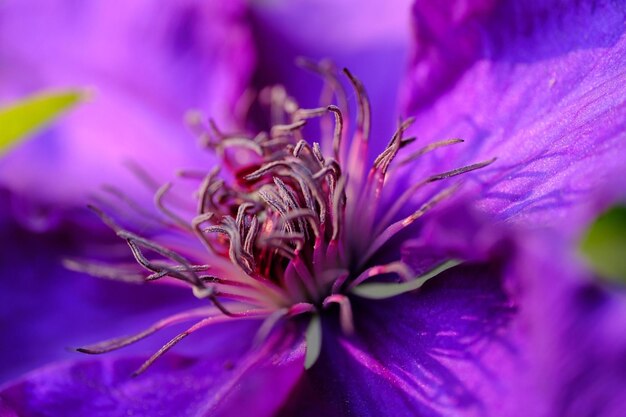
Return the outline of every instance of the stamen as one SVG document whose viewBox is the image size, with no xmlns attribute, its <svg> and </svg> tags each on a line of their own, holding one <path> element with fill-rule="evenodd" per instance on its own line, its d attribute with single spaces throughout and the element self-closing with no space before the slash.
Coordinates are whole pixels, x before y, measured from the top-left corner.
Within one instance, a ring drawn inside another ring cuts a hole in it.
<svg viewBox="0 0 626 417">
<path fill-rule="evenodd" d="M 192 228 L 195 235 L 199 238 L 206 248 L 213 253 L 217 255 L 222 254 L 213 244 L 208 238 L 203 229 L 202 230 L 202 225 L 210 220 L 214 217 L 214 213 L 208 212 L 195 217 L 192 221 Z"/>
<path fill-rule="evenodd" d="M 374 162 L 374 169 L 380 170 L 383 175 L 386 173 L 389 166 L 402 146 L 402 134 L 415 122 L 415 118 L 411 117 L 402 122 L 394 134 L 384 151 L 378 156 Z"/>
<path fill-rule="evenodd" d="M 267 241 L 276 240 L 283 241 L 287 244 L 295 244 L 295 251 L 301 251 L 306 241 L 304 234 L 294 233 L 285 233 L 275 232 L 265 238 Z"/>
<path fill-rule="evenodd" d="M 170 226 L 170 224 L 160 217 L 151 212 L 143 207 L 136 201 L 117 188 L 109 185 L 102 186 L 103 191 L 115 197 L 121 201 L 133 211 L 138 214 L 141 218 L 145 219 L 149 219 L 160 225 Z"/>
<path fill-rule="evenodd" d="M 205 119 L 204 115 L 200 111 L 196 110 L 190 110 L 185 113 L 184 117 L 186 125 L 187 125 L 192 133 L 197 136 L 200 147 L 210 149 L 214 148 L 214 142 L 204 121 Z"/>
<path fill-rule="evenodd" d="M 380 265 L 369 268 L 363 272 L 348 285 L 348 290 L 351 290 L 365 281 L 376 276 L 388 274 L 396 274 L 401 277 L 405 281 L 410 281 L 413 277 L 413 272 L 404 262 L 398 261 L 384 265 Z"/>
<path fill-rule="evenodd" d="M 123 163 L 125 167 L 131 171 L 144 185 L 147 189 L 153 192 L 159 188 L 161 184 L 154 178 L 142 167 L 134 161 L 126 161 Z"/>
<path fill-rule="evenodd" d="M 170 266 L 164 265 L 161 266 L 162 270 L 149 275 L 145 277 L 145 281 L 154 281 L 169 275 L 172 273 L 177 274 L 186 271 L 186 267 L 182 266 Z M 202 272 L 207 271 L 211 267 L 208 265 L 191 265 L 191 269 L 195 272 Z M 204 283 L 205 280 L 200 277 Z"/>
<path fill-rule="evenodd" d="M 319 143 L 315 142 L 313 145 L 313 154 L 315 157 L 321 168 L 324 164 L 324 159 Z"/>
<path fill-rule="evenodd" d="M 300 121 L 285 125 L 273 125 L 270 131 L 270 136 L 273 138 L 280 137 L 286 134 L 288 134 L 298 130 L 305 126 L 307 120 L 300 120 Z"/>
<path fill-rule="evenodd" d="M 306 303 L 303 302 L 292 305 L 289 309 L 289 314 L 288 312 L 289 317 L 293 317 L 304 314 L 308 313 L 312 313 L 316 311 L 316 309 L 314 305 L 310 303 Z"/>
<path fill-rule="evenodd" d="M 371 118 L 370 111 L 370 102 L 361 82 L 346 69 L 344 69 L 344 73 L 350 81 L 357 95 L 357 117 L 356 130 L 351 144 L 350 153 L 348 159 L 348 165 L 353 176 L 348 186 L 347 193 L 350 201 L 355 201 L 358 197 L 362 184 L 362 180 L 365 170 L 365 162 L 367 158 L 367 146 L 369 139 Z"/>
<path fill-rule="evenodd" d="M 287 94 L 283 86 L 276 85 L 271 87 L 265 88 L 261 91 L 260 98 L 270 105 L 272 125 L 283 123 L 285 119 L 285 102 L 287 99 Z"/>
<path fill-rule="evenodd" d="M 229 247 L 229 256 L 232 262 L 240 267 L 248 274 L 249 274 L 253 271 L 254 259 L 245 253 L 244 253 L 240 235 L 237 231 L 234 221 L 231 217 L 225 217 L 221 226 L 211 226 L 203 230 L 206 232 L 213 233 L 219 233 L 228 236 L 230 244 Z"/>
<path fill-rule="evenodd" d="M 294 123 L 302 121 L 307 119 L 320 117 L 325 115 L 328 111 L 327 107 L 318 107 L 320 108 L 308 109 L 299 109 L 294 113 L 293 120 Z"/>
<path fill-rule="evenodd" d="M 331 62 L 327 61 L 323 61 L 319 63 L 299 56 L 296 60 L 296 64 L 302 68 L 306 69 L 319 75 L 322 77 L 331 90 L 335 95 L 340 108 L 347 112 L 348 108 L 347 99 L 347 93 L 336 74 L 336 70 Z M 326 103 L 326 101 L 322 101 L 322 105 Z"/>
<path fill-rule="evenodd" d="M 189 332 L 184 332 L 179 334 L 164 345 L 135 371 L 131 375 L 132 377 L 136 377 L 140 375 L 144 372 L 160 357 L 168 351 L 175 345 L 190 334 Z"/>
<path fill-rule="evenodd" d="M 248 87 L 244 92 L 241 97 L 236 101 L 234 112 L 235 118 L 241 126 L 245 125 L 245 124 L 248 119 L 248 115 L 252 106 L 254 102 L 257 97 L 257 92 L 254 88 Z"/>
<path fill-rule="evenodd" d="M 153 263 L 145 257 L 139 248 L 143 247 L 152 251 L 185 267 L 185 271 L 190 275 L 181 274 L 176 272 L 172 275 L 170 270 L 169 275 L 187 282 L 198 287 L 203 288 L 203 284 L 191 267 L 190 263 L 186 259 L 174 252 L 162 246 L 136 235 L 121 228 L 114 220 L 99 209 L 93 206 L 88 206 L 92 211 L 102 219 L 102 221 L 115 231 L 118 236 L 126 240 L 137 262 L 145 268 L 153 272 L 161 272 L 165 267 Z"/>
<path fill-rule="evenodd" d="M 344 295 L 340 294 L 334 294 L 329 296 L 324 300 L 323 305 L 324 307 L 328 307 L 331 303 L 335 303 L 339 305 L 340 309 L 340 321 L 341 327 L 343 331 L 346 335 L 350 335 L 354 333 L 354 323 L 352 310 L 351 305 L 349 298 Z"/>
<path fill-rule="evenodd" d="M 245 232 L 245 228 L 244 221 L 245 212 L 250 208 L 254 207 L 254 205 L 250 203 L 243 203 L 238 207 L 237 214 L 235 221 L 237 229 L 237 232 L 241 235 Z"/>
<path fill-rule="evenodd" d="M 172 220 L 176 225 L 180 227 L 184 230 L 191 231 L 191 228 L 188 222 L 183 219 L 171 210 L 166 207 L 163 202 L 164 197 L 170 190 L 172 186 L 172 182 L 168 182 L 161 186 L 156 193 L 154 198 L 154 202 L 156 206 L 164 215 Z"/>
<path fill-rule="evenodd" d="M 101 354 L 116 350 L 134 343 L 151 335 L 162 329 L 166 328 L 179 323 L 202 317 L 214 317 L 220 314 L 216 308 L 210 307 L 204 307 L 179 313 L 159 321 L 145 330 L 133 335 L 124 337 L 117 338 L 78 348 L 76 350 L 83 353 L 94 354 Z"/>
<path fill-rule="evenodd" d="M 441 174 L 431 176 L 429 179 L 429 182 L 432 182 L 455 176 L 466 173 L 472 171 L 480 169 L 489 165 L 496 161 L 497 158 L 492 158 L 492 159 L 467 166 L 455 169 Z"/>
<path fill-rule="evenodd" d="M 409 199 L 414 196 L 415 192 L 422 187 L 427 184 L 456 176 L 483 168 L 495 162 L 496 158 L 489 160 L 477 163 L 430 176 L 424 180 L 413 185 L 403 192 L 401 196 L 397 198 L 391 208 L 386 213 L 380 223 L 382 225 L 388 224 L 395 215 L 404 207 L 405 207 Z"/>
<path fill-rule="evenodd" d="M 263 150 L 261 146 L 249 138 L 243 137 L 231 137 L 229 138 L 225 138 L 220 141 L 219 145 L 223 148 L 236 147 L 245 148 L 250 150 L 254 152 L 260 156 L 263 156 Z"/>
<path fill-rule="evenodd" d="M 244 252 L 253 258 L 254 243 L 258 235 L 259 229 L 259 223 L 258 219 L 255 215 L 251 221 L 250 227 L 244 241 Z"/>
<path fill-rule="evenodd" d="M 465 142 L 461 139 L 449 139 L 435 142 L 425 146 L 411 154 L 399 162 L 400 167 L 401 166 L 413 161 L 421 156 L 439 148 L 447 146 Z"/>
<path fill-rule="evenodd" d="M 332 210 L 333 232 L 332 237 L 332 241 L 336 241 L 338 239 L 340 232 L 340 225 L 343 224 L 341 216 L 345 205 L 346 198 L 345 189 L 346 181 L 345 177 L 341 177 L 333 194 Z"/>
<path fill-rule="evenodd" d="M 363 223 L 365 228 L 364 232 L 367 236 L 372 233 L 372 227 L 374 224 L 374 219 L 381 196 L 388 168 L 400 149 L 403 133 L 414 122 L 414 118 L 409 118 L 400 124 L 388 145 L 382 153 L 377 157 L 369 174 L 365 188 L 357 202 L 358 207 L 372 207 L 368 210 L 365 210 L 361 217 L 354 216 L 353 219 Z"/>
<path fill-rule="evenodd" d="M 341 111 L 338 106 L 330 105 L 327 108 L 327 110 L 333 113 L 335 117 L 335 129 L 333 135 L 333 152 L 334 156 L 338 161 L 342 161 L 342 156 L 341 145 L 343 133 L 343 117 Z"/>
<path fill-rule="evenodd" d="M 155 361 L 183 339 L 199 329 L 210 325 L 233 320 L 238 319 L 256 319 L 260 318 L 259 315 L 254 315 L 250 314 L 250 315 L 238 317 L 216 316 L 207 317 L 173 338 L 169 341 L 147 360 L 141 365 L 139 369 L 134 372 L 132 376 L 135 377 L 141 374 L 152 365 Z"/>
<path fill-rule="evenodd" d="M 129 264 L 125 263 L 115 264 L 100 264 L 89 260 L 65 259 L 62 261 L 64 267 L 70 270 L 91 275 L 96 277 L 131 283 L 143 283 L 145 280 L 144 276 L 138 272 L 138 268 L 136 263 Z"/>
<path fill-rule="evenodd" d="M 210 191 L 212 184 L 214 184 L 217 176 L 219 172 L 219 167 L 215 167 L 206 175 L 200 187 L 198 194 L 198 208 L 197 212 L 199 216 L 207 212 L 207 205 L 210 200 L 211 193 Z"/>
<path fill-rule="evenodd" d="M 350 81 L 357 95 L 358 106 L 357 119 L 357 139 L 368 143 L 370 133 L 371 113 L 371 108 L 369 98 L 365 89 L 361 81 L 357 78 L 345 67 L 343 71 Z"/>
<path fill-rule="evenodd" d="M 379 249 L 390 239 L 399 232 L 407 227 L 433 207 L 440 202 L 449 197 L 458 189 L 458 186 L 453 186 L 443 190 L 425 203 L 411 215 L 390 225 L 381 233 L 377 237 L 369 247 L 361 262 L 363 264 Z"/>
<path fill-rule="evenodd" d="M 309 144 L 309 143 L 304 140 L 299 140 L 295 147 L 293 151 L 293 155 L 296 157 L 300 157 L 300 153 L 301 153 L 303 149 L 305 149 L 310 153 L 312 153 L 312 150 Z"/>
<path fill-rule="evenodd" d="M 309 220 L 309 224 L 313 231 L 315 238 L 320 238 L 320 227 L 319 220 L 315 213 L 308 209 L 299 209 L 290 210 L 282 219 L 286 222 L 296 219 L 305 219 Z"/>
<path fill-rule="evenodd" d="M 389 209 L 381 205 L 386 184 L 401 167 L 424 154 L 463 141 L 454 139 L 431 143 L 397 162 L 398 154 L 416 139 L 403 137 L 414 119 L 402 121 L 386 147 L 375 160 L 368 174 L 365 168 L 371 125 L 370 102 L 361 81 L 348 71 L 343 70 L 356 95 L 357 105 L 356 127 L 349 154 L 346 150 L 348 105 L 345 91 L 332 64 L 300 61 L 302 65 L 322 76 L 326 84 L 318 108 L 300 108 L 281 85 L 262 89 L 257 98 L 270 106 L 272 122 L 271 130 L 253 136 L 246 133 L 224 133 L 211 118 L 206 125 L 199 113 L 188 113 L 188 122 L 206 147 L 220 156 L 228 174 L 222 178 L 217 166 L 206 174 L 191 170 L 179 171 L 178 176 L 198 184 L 195 208 L 172 191 L 173 182 L 159 187 L 143 171 L 136 174 L 155 191 L 154 202 L 159 213 L 153 214 L 113 187 L 106 190 L 146 219 L 154 218 L 158 225 L 198 239 L 209 252 L 210 265 L 186 259 L 202 259 L 191 245 L 180 245 L 183 254 L 124 229 L 100 209 L 90 207 L 118 236 L 126 241 L 138 265 L 134 268 L 111 269 L 98 264 L 67 260 L 68 267 L 97 275 L 144 282 L 172 278 L 189 286 L 196 297 L 214 305 L 173 315 L 136 334 L 80 348 L 85 353 L 102 353 L 124 347 L 173 324 L 197 318 L 202 319 L 169 341 L 140 366 L 135 375 L 142 373 L 156 360 L 188 335 L 211 324 L 233 320 L 263 320 L 255 339 L 258 345 L 281 323 L 299 316 L 310 319 L 306 334 L 306 369 L 312 367 L 321 352 L 321 315 L 327 315 L 332 304 L 338 304 L 340 325 L 346 336 L 355 332 L 351 297 L 382 298 L 419 288 L 427 280 L 459 262 L 450 261 L 417 278 L 404 262 L 397 260 L 382 264 L 372 258 L 388 241 L 456 191 L 457 185 L 447 187 L 419 206 L 410 206 L 412 214 L 398 221 L 392 222 L 418 189 L 428 184 L 486 167 L 496 159 L 484 161 L 430 176 L 405 190 Z M 322 134 L 321 143 L 304 141 L 305 125 L 312 118 L 319 118 Z M 150 272 L 137 275 L 142 268 Z"/>
</svg>

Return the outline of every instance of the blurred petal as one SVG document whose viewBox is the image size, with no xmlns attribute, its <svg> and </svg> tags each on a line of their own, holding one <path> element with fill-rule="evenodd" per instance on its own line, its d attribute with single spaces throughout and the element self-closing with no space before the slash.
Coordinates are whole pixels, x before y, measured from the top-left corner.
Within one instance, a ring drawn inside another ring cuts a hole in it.
<svg viewBox="0 0 626 417">
<path fill-rule="evenodd" d="M 188 291 L 159 285 L 132 285 L 100 279 L 71 272 L 62 266 L 61 260 L 77 249 L 73 237 L 82 234 L 69 232 L 45 235 L 33 235 L 19 228 L 3 215 L 4 221 L 0 221 L 0 232 L 3 244 L 0 253 L 0 325 L 3 335 L 0 344 L 0 381 L 8 380 L 52 361 L 80 357 L 71 348 L 141 330 L 146 324 L 182 310 L 195 307 Z M 163 342 L 163 336 L 157 336 L 149 342 L 130 348 L 151 355 Z M 2 213 L 6 213 L 6 205 L 2 204 Z"/>
<path fill-rule="evenodd" d="M 124 175 L 130 175 L 121 163 L 132 159 L 153 172 L 171 173 L 172 169 L 200 162 L 193 138 L 183 124 L 184 112 L 190 108 L 199 108 L 225 124 L 233 124 L 233 108 L 247 86 L 254 61 L 250 38 L 244 19 L 244 6 L 238 1 L 225 3 L 194 0 L 160 2 L 142 1 L 125 2 L 115 7 L 104 1 L 94 0 L 78 3 L 67 0 L 10 0 L 0 5 L 0 75 L 0 99 L 6 101 L 52 87 L 91 87 L 95 94 L 93 102 L 84 106 L 31 142 L 16 150 L 0 162 L 0 182 L 14 191 L 51 203 L 84 203 L 85 195 L 103 182 L 120 182 Z"/>
<path fill-rule="evenodd" d="M 304 107 L 316 107 L 319 101 L 321 83 L 315 75 L 308 74 L 295 66 L 295 59 L 300 56 L 317 60 L 330 57 L 340 68 L 347 67 L 362 80 L 372 101 L 373 116 L 372 139 L 374 149 L 381 149 L 390 138 L 396 126 L 398 86 L 406 67 L 406 60 L 410 38 L 410 0 L 385 1 L 381 0 L 365 2 L 354 0 L 338 2 L 330 0 L 308 0 L 300 1 L 278 0 L 254 0 L 251 5 L 255 39 L 259 53 L 259 67 L 256 80 L 260 87 L 273 83 L 283 84 L 289 93 Z M 354 106 L 354 94 L 349 94 L 350 104 Z"/>
<path fill-rule="evenodd" d="M 584 201 L 595 187 L 617 175 L 616 170 L 623 165 L 626 149 L 625 82 L 626 37 L 624 33 L 624 8 L 622 2 L 503 1 L 499 2 L 477 0 L 446 3 L 417 2 L 414 9 L 417 36 L 413 63 L 404 97 L 405 112 L 417 115 L 416 130 L 419 136 L 431 141 L 453 137 L 465 139 L 466 143 L 432 155 L 429 160 L 441 170 L 447 166 L 499 157 L 493 165 L 479 172 L 483 193 L 482 209 L 501 218 L 532 225 L 559 224 L 564 230 L 580 228 L 580 223 L 568 221 L 568 215 L 574 206 Z"/>
<path fill-rule="evenodd" d="M 38 415 L 42 412 L 52 415 L 77 416 L 148 415 L 203 416 L 228 416 L 239 415 L 272 416 L 302 372 L 303 347 L 292 351 L 294 340 L 274 337 L 259 349 L 247 352 L 242 349 L 237 339 L 206 352 L 206 356 L 193 359 L 170 353 L 159 360 L 145 373 L 132 379 L 130 375 L 141 364 L 142 360 L 125 358 L 115 359 L 107 356 L 102 359 L 53 365 L 30 374 L 0 391 L 0 403 L 7 410 L 12 410 L 22 416 Z M 272 387 L 270 396 L 263 388 Z"/>
<path fill-rule="evenodd" d="M 623 286 L 611 286 L 589 273 L 577 258 L 563 249 L 568 247 L 552 239 L 550 252 L 545 250 L 546 242 L 545 236 L 543 242 L 527 241 L 531 256 L 520 259 L 516 266 L 516 273 L 525 278 L 522 290 L 522 308 L 520 312 L 531 330 L 529 340 L 529 359 L 534 365 L 534 375 L 541 397 L 522 397 L 526 402 L 541 399 L 546 403 L 546 415 L 570 417 L 588 416 L 617 417 L 623 415 L 623 399 L 626 394 L 626 335 L 623 330 L 626 323 L 626 298 Z"/>
</svg>

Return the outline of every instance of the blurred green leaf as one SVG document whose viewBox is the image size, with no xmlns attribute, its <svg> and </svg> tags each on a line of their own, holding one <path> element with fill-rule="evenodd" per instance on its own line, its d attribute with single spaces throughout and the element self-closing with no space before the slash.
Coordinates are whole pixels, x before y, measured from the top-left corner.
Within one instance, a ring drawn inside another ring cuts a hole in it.
<svg viewBox="0 0 626 417">
<path fill-rule="evenodd" d="M 83 90 L 68 90 L 64 91 L 51 92 L 39 94 L 31 96 L 5 107 L 0 108 L 0 154 L 5 153 L 8 149 L 38 130 L 44 127 L 56 118 L 76 105 L 85 99 L 88 94 Z"/>
<path fill-rule="evenodd" d="M 626 283 L 626 206 L 619 205 L 612 208 L 600 216 L 596 220 L 589 228 L 585 236 L 581 242 L 581 250 L 598 274 L 605 278 L 619 280 Z"/>
<path fill-rule="evenodd" d="M 449 269 L 455 267 L 463 262 L 459 260 L 449 260 L 438 266 L 432 270 L 410 281 L 399 283 L 372 283 L 362 284 L 356 287 L 352 291 L 353 293 L 359 296 L 370 299 L 383 299 L 393 297 L 408 292 L 413 291 L 419 288 L 429 280 Z"/>
</svg>

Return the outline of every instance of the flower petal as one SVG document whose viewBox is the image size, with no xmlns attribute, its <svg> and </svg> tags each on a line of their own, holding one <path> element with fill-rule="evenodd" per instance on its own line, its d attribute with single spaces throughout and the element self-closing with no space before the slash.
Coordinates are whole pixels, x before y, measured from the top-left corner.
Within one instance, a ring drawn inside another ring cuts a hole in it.
<svg viewBox="0 0 626 417">
<path fill-rule="evenodd" d="M 356 0 L 338 2 L 330 0 L 310 0 L 294 2 L 287 0 L 253 1 L 252 8 L 255 39 L 259 53 L 259 68 L 256 78 L 260 87 L 275 83 L 283 84 L 290 95 L 294 96 L 302 107 L 316 107 L 319 101 L 321 84 L 316 77 L 298 69 L 295 64 L 296 58 L 300 56 L 316 60 L 328 58 L 335 62 L 339 68 L 346 67 L 362 80 L 372 101 L 373 115 L 372 146 L 375 151 L 381 150 L 389 140 L 396 127 L 398 88 L 405 67 L 410 38 L 409 0 L 386 1 L 382 0 L 363 2 Z M 350 104 L 354 106 L 353 96 L 350 92 Z"/>
<path fill-rule="evenodd" d="M 462 1 L 438 3 L 418 1 L 414 8 L 417 37 L 412 68 L 409 76 L 404 103 L 405 112 L 417 115 L 416 129 L 420 136 L 432 141 L 453 137 L 465 139 L 466 143 L 432 155 L 429 160 L 440 170 L 446 166 L 496 157 L 498 161 L 480 172 L 483 197 L 480 207 L 500 218 L 539 225 L 552 224 L 567 230 L 579 228 L 581 223 L 568 221 L 568 213 L 598 185 L 612 177 L 623 163 L 626 147 L 626 120 L 623 116 L 626 105 L 624 61 L 626 54 L 623 5 L 615 2 L 505 1 Z"/>
<path fill-rule="evenodd" d="M 133 379 L 130 375 L 171 337 L 187 327 L 187 323 L 164 330 L 122 350 L 106 354 L 103 360 L 87 360 L 50 366 L 7 385 L 0 391 L 0 414 L 27 416 L 45 412 L 55 415 L 106 415 L 116 403 L 130 410 L 153 407 L 153 411 L 170 407 L 189 408 L 191 416 L 209 410 L 216 415 L 229 415 L 227 410 L 253 406 L 262 415 L 271 415 L 274 408 L 279 406 L 303 370 L 304 344 L 292 335 L 275 331 L 260 349 L 249 351 L 260 324 L 257 320 L 218 324 L 193 334 L 193 343 L 183 342 L 158 360 L 140 377 Z M 135 333 L 150 323 L 193 307 L 206 306 L 206 301 L 193 299 L 188 291 L 165 285 L 133 285 L 80 275 L 63 269 L 60 259 L 75 251 L 77 241 L 81 251 L 89 250 L 75 232 L 64 229 L 43 235 L 34 235 L 21 229 L 5 215 L 8 198 L 0 198 L 0 234 L 10 243 L 0 253 L 0 295 L 0 322 L 4 331 L 0 347 L 0 384 L 34 368 L 60 360 L 86 357 L 68 348 Z M 276 384 L 270 398 L 259 387 L 268 382 Z M 120 355 L 142 355 L 133 360 Z"/>
<path fill-rule="evenodd" d="M 347 415 L 370 416 L 388 415 L 391 409 L 394 416 L 438 416 L 447 415 L 504 416 L 513 415 L 506 408 L 506 397 L 514 394 L 511 381 L 518 381 L 525 370 L 518 351 L 520 331 L 512 320 L 515 310 L 503 289 L 499 270 L 479 265 L 457 267 L 428 282 L 417 292 L 378 302 L 367 301 L 353 304 L 356 330 L 354 339 L 330 334 L 324 337 L 324 348 L 317 365 L 306 374 L 295 395 L 282 413 L 286 416 L 296 412 L 300 415 Z"/>
<path fill-rule="evenodd" d="M 4 387 L 0 393 L 0 403 L 4 408 L 22 416 L 38 415 L 42 412 L 52 415 L 77 416 L 157 415 L 196 416 L 228 416 L 239 415 L 272 416 L 301 374 L 304 349 L 302 343 L 294 350 L 294 339 L 276 336 L 258 350 L 246 352 L 240 340 L 234 339 L 206 352 L 207 356 L 191 358 L 169 353 L 154 364 L 146 373 L 134 378 L 129 375 L 142 363 L 140 359 L 106 357 L 100 360 L 65 363 L 51 366 L 32 373 L 21 380 Z"/>
<path fill-rule="evenodd" d="M 201 162 L 192 137 L 183 124 L 184 112 L 192 107 L 201 109 L 223 123 L 233 123 L 233 109 L 248 83 L 253 64 L 253 52 L 241 2 L 203 2 L 196 0 L 160 3 L 138 1 L 111 7 L 109 2 L 94 0 L 77 5 L 69 0 L 7 1 L 0 10 L 0 41 L 3 45 L 0 55 L 2 82 L 0 86 L 0 99 L 6 102 L 38 90 L 64 86 L 93 88 L 95 93 L 93 102 L 83 106 L 40 136 L 8 155 L 0 164 L 0 182 L 16 192 L 52 203 L 84 204 L 85 195 L 103 182 L 118 182 L 130 173 L 121 164 L 133 159 L 153 172 L 171 173 L 174 169 Z"/>
<path fill-rule="evenodd" d="M 577 258 L 566 250 L 567 245 L 558 245 L 558 241 L 552 240 L 551 251 L 545 251 L 545 241 L 527 241 L 531 255 L 516 264 L 516 273 L 525 277 L 524 282 L 521 314 L 530 329 L 528 359 L 534 364 L 534 375 L 541 397 L 521 397 L 526 401 L 545 401 L 546 415 L 616 417 L 623 414 L 623 399 L 626 394 L 626 369 L 623 362 L 626 357 L 626 335 L 623 330 L 626 323 L 626 298 L 623 287 L 613 287 L 590 274 Z"/>
<path fill-rule="evenodd" d="M 160 285 L 133 285 L 99 279 L 71 272 L 62 266 L 62 258 L 76 250 L 72 239 L 77 233 L 68 231 L 43 235 L 29 234 L 12 223 L 0 220 L 0 232 L 3 242 L 12 242 L 3 246 L 0 255 L 0 323 L 3 335 L 0 345 L 0 381 L 8 380 L 52 361 L 77 357 L 77 353 L 69 348 L 131 333 L 142 329 L 145 324 L 192 307 L 189 291 Z M 129 348 L 133 352 L 153 353 L 163 342 L 163 336 L 155 336 L 144 344 Z"/>
</svg>

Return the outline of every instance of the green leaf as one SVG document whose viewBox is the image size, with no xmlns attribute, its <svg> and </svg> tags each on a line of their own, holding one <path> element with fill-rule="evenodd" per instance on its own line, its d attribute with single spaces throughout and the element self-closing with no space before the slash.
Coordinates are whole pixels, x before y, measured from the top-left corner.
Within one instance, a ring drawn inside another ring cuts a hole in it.
<svg viewBox="0 0 626 417">
<path fill-rule="evenodd" d="M 610 209 L 596 219 L 594 223 L 590 226 L 581 242 L 581 250 L 597 273 L 602 277 L 626 283 L 626 206 L 619 205 Z"/>
<path fill-rule="evenodd" d="M 305 369 L 310 369 L 315 363 L 320 355 L 322 344 L 322 332 L 321 321 L 318 314 L 313 315 L 306 331 L 306 344 Z"/>
<path fill-rule="evenodd" d="M 83 90 L 65 90 L 67 91 L 51 92 L 34 95 L 5 107 L 0 108 L 0 154 L 5 153 L 8 149 L 38 130 L 44 127 L 56 118 L 85 99 L 89 95 Z"/>
<path fill-rule="evenodd" d="M 392 297 L 418 289 L 427 281 L 445 271 L 462 263 L 460 260 L 449 260 L 423 275 L 417 277 L 413 280 L 400 283 L 370 283 L 357 286 L 351 291 L 356 295 L 370 299 L 383 299 Z"/>
</svg>

